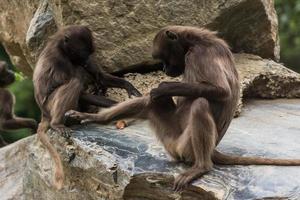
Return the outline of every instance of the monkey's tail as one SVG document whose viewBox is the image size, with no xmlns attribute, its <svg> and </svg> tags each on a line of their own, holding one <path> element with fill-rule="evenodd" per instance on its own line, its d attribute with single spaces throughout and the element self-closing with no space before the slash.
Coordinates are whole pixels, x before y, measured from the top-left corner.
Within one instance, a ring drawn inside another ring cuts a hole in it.
<svg viewBox="0 0 300 200">
<path fill-rule="evenodd" d="M 54 161 L 55 165 L 55 171 L 54 186 L 59 190 L 63 187 L 64 179 L 64 175 L 62 163 L 61 159 L 57 151 L 54 147 L 50 142 L 48 137 L 46 133 L 47 130 L 49 125 L 47 121 L 42 120 L 39 125 L 38 127 L 38 131 L 37 132 L 40 140 L 45 146 L 48 150 L 51 156 Z"/>
<path fill-rule="evenodd" d="M 251 157 L 233 156 L 224 154 L 216 150 L 215 149 L 212 158 L 212 159 L 215 164 L 228 165 L 269 165 L 288 166 L 300 166 L 300 160 L 298 159 L 273 159 L 267 158 Z"/>
</svg>

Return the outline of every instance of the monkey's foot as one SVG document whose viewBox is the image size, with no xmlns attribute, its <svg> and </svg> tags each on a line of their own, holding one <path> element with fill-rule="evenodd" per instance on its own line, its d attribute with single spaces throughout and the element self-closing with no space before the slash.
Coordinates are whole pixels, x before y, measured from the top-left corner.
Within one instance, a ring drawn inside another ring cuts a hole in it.
<svg viewBox="0 0 300 200">
<path fill-rule="evenodd" d="M 87 117 L 85 113 L 83 113 L 73 110 L 71 110 L 65 113 L 66 118 L 67 117 L 74 118 L 72 119 L 82 120 L 86 118 Z"/>
<path fill-rule="evenodd" d="M 178 191 L 182 191 L 184 189 L 194 180 L 200 177 L 209 171 L 201 168 L 195 167 L 191 167 L 193 168 L 189 169 L 183 173 L 179 175 L 175 178 L 173 189 L 178 192 Z"/>
<path fill-rule="evenodd" d="M 69 128 L 64 126 L 52 126 L 52 130 L 53 129 L 64 137 L 66 138 L 70 138 L 72 131 L 73 130 Z"/>
<path fill-rule="evenodd" d="M 91 120 L 88 114 L 79 112 L 74 110 L 71 110 L 67 112 L 66 111 L 65 116 L 68 117 L 81 121 L 81 124 L 85 124 L 90 123 L 94 121 L 92 118 Z"/>
</svg>

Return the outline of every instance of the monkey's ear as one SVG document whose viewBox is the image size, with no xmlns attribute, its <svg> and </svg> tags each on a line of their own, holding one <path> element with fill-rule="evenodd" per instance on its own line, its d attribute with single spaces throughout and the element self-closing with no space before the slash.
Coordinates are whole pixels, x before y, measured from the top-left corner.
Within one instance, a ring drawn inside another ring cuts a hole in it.
<svg viewBox="0 0 300 200">
<path fill-rule="evenodd" d="M 175 33 L 171 31 L 168 31 L 167 29 L 166 33 L 167 37 L 172 40 L 177 40 L 178 39 L 178 35 Z"/>
<path fill-rule="evenodd" d="M 64 35 L 64 42 L 67 43 L 69 42 L 70 38 L 68 35 Z"/>
</svg>

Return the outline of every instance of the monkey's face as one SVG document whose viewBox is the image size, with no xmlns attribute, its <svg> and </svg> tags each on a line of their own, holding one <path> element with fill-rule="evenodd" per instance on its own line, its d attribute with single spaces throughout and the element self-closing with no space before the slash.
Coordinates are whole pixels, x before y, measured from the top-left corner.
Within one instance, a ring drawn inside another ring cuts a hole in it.
<svg viewBox="0 0 300 200">
<path fill-rule="evenodd" d="M 4 87 L 14 82 L 15 81 L 15 77 L 14 73 L 10 70 L 8 68 L 7 64 L 5 62 L 1 61 L 0 62 L 0 87 Z"/>
<path fill-rule="evenodd" d="M 185 51 L 179 40 L 180 40 L 179 36 L 175 33 L 167 30 L 168 31 L 163 31 L 158 33 L 153 42 L 153 49 L 152 56 L 154 59 L 158 59 L 162 61 L 163 65 L 163 69 L 164 71 L 167 75 L 172 77 L 176 77 L 184 73 L 185 65 Z"/>
<path fill-rule="evenodd" d="M 85 65 L 89 59 L 90 55 L 94 53 L 94 46 L 93 39 L 91 31 L 87 28 L 83 26 L 74 26 L 76 27 L 71 27 L 72 29 L 68 32 L 65 34 L 64 41 L 64 48 L 67 54 L 71 61 L 75 64 L 81 65 Z"/>
</svg>

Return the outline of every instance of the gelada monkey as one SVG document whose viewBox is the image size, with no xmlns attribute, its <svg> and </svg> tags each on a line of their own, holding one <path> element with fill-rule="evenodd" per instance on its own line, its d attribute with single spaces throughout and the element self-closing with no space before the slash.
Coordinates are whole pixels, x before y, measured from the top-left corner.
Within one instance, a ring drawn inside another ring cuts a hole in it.
<svg viewBox="0 0 300 200">
<path fill-rule="evenodd" d="M 37 123 L 34 119 L 17 117 L 14 114 L 14 110 L 13 110 L 15 102 L 15 98 L 13 94 L 8 90 L 5 87 L 11 84 L 15 81 L 15 76 L 13 72 L 8 69 L 8 66 L 6 62 L 2 61 L 0 61 L 0 130 L 12 130 L 24 128 L 28 128 L 32 130 L 32 132 L 35 132 L 37 127 Z M 2 138 L 3 145 L 5 145 L 5 142 Z"/>
<path fill-rule="evenodd" d="M 48 149 L 55 163 L 55 175 L 54 184 L 57 189 L 62 189 L 64 178 L 63 169 L 60 157 L 57 151 L 49 141 L 48 137 L 45 133 L 49 127 L 65 136 L 69 137 L 71 130 L 64 125 L 64 118 L 65 112 L 71 109 L 77 110 L 80 107 L 79 103 L 104 107 L 108 107 L 116 103 L 116 102 L 103 96 L 99 96 L 84 92 L 87 77 L 91 75 L 95 83 L 102 89 L 109 87 L 117 87 L 126 89 L 129 95 L 141 96 L 139 92 L 131 84 L 123 79 L 101 72 L 93 60 L 92 55 L 95 50 L 92 33 L 86 26 L 70 26 L 60 30 L 52 36 L 43 50 L 40 55 L 34 71 L 33 78 L 35 93 L 35 99 L 41 110 L 42 114 L 41 121 L 38 127 L 38 135 L 41 141 Z"/>
<path fill-rule="evenodd" d="M 82 120 L 83 123 L 88 122 L 105 123 L 123 118 L 130 117 L 148 119 L 154 129 L 157 136 L 171 156 L 177 160 L 194 164 L 190 168 L 175 178 L 174 188 L 176 191 L 181 190 L 189 184 L 190 182 L 206 173 L 212 169 L 213 164 L 238 165 L 300 165 L 300 160 L 267 159 L 263 158 L 232 156 L 222 154 L 215 149 L 227 130 L 232 119 L 236 108 L 239 96 L 239 81 L 232 54 L 227 44 L 221 39 L 217 37 L 215 33 L 208 30 L 185 26 L 170 26 L 164 28 L 158 32 L 153 41 L 153 58 L 160 59 L 164 65 L 164 70 L 167 75 L 174 77 L 184 74 L 181 82 L 163 82 L 156 88 L 151 91 L 149 96 L 142 97 L 126 101 L 104 110 L 96 114 L 90 114 L 71 111 L 67 113 L 70 116 Z M 178 97 L 176 102 L 171 98 Z"/>
</svg>

